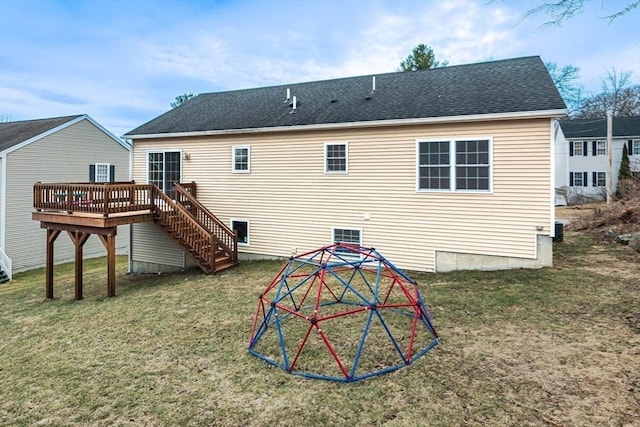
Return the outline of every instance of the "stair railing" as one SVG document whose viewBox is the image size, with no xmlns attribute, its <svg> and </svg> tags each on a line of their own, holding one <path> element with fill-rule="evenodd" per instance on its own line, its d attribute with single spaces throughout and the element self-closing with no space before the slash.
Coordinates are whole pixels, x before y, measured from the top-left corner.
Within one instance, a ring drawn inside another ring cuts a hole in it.
<svg viewBox="0 0 640 427">
<path fill-rule="evenodd" d="M 181 206 L 164 193 L 155 185 L 151 185 L 151 190 L 150 192 L 152 209 L 159 221 L 163 223 L 173 237 L 183 243 L 191 250 L 197 254 L 199 258 L 209 265 L 212 271 L 216 271 L 215 263 L 216 240 L 214 234 L 207 230 L 191 215 Z"/>
<path fill-rule="evenodd" d="M 231 229 L 222 222 L 193 196 L 192 192 L 179 183 L 174 183 L 176 202 L 184 206 L 187 211 L 207 230 L 213 234 L 218 245 L 231 257 L 233 262 L 236 263 L 238 259 L 237 231 Z"/>
<path fill-rule="evenodd" d="M 12 278 L 12 261 L 0 247 L 0 266 L 2 269 L 7 275 L 10 281 Z"/>
</svg>

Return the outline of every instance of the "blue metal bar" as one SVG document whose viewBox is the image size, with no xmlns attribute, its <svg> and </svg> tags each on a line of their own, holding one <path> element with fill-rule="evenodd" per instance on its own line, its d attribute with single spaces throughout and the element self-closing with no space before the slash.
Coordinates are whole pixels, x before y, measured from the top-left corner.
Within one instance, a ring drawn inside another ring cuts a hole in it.
<svg viewBox="0 0 640 427">
<path fill-rule="evenodd" d="M 369 314 L 363 330 L 357 350 L 355 356 L 351 371 L 350 373 L 350 377 L 354 377 L 362 352 L 369 330 L 374 310 L 369 310 Z"/>
</svg>

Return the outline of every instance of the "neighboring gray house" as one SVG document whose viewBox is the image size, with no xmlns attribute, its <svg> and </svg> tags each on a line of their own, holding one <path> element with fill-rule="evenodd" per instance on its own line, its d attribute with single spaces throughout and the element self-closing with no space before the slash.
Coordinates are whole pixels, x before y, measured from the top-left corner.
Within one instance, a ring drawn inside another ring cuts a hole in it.
<svg viewBox="0 0 640 427">
<path fill-rule="evenodd" d="M 560 121 L 559 135 L 556 140 L 555 155 L 555 175 L 556 205 L 575 204 L 595 200 L 602 200 L 606 198 L 607 162 L 608 157 L 607 136 L 607 118 L 597 119 L 568 119 Z M 632 172 L 640 173 L 640 116 L 634 117 L 614 117 L 612 122 L 613 148 L 612 168 L 613 192 L 615 193 L 619 169 L 624 145 L 627 147 Z"/>
<path fill-rule="evenodd" d="M 101 182 L 129 180 L 129 159 L 130 149 L 127 143 L 109 132 L 86 114 L 62 117 L 0 123 L 0 260 L 1 280 L 10 279 L 13 273 L 45 265 L 46 234 L 30 216 L 33 209 L 33 183 L 38 182 Z M 70 239 L 60 239 L 55 252 L 57 263 L 73 260 L 75 253 Z M 105 252 L 102 243 L 97 239 L 88 241 L 84 248 L 85 257 L 103 256 Z M 118 250 L 125 253 L 128 246 L 128 226 L 119 231 Z"/>
</svg>

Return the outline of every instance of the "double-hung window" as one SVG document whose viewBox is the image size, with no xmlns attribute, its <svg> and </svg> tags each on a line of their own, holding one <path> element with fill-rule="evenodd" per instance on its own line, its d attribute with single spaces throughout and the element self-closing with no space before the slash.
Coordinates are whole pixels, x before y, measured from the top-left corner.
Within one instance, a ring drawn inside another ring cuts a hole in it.
<svg viewBox="0 0 640 427">
<path fill-rule="evenodd" d="M 593 172 L 592 179 L 592 186 L 597 187 L 602 187 L 606 186 L 606 172 Z"/>
<path fill-rule="evenodd" d="M 250 146 L 232 146 L 232 173 L 250 173 Z"/>
<path fill-rule="evenodd" d="M 599 156 L 603 156 L 607 154 L 606 150 L 607 146 L 606 141 L 596 141 L 595 144 L 595 155 Z"/>
<path fill-rule="evenodd" d="M 89 165 L 89 182 L 113 182 L 115 177 L 115 166 L 108 163 L 97 163 Z"/>
<path fill-rule="evenodd" d="M 573 187 L 583 187 L 588 185 L 587 182 L 588 177 L 587 172 L 570 172 L 569 175 L 570 186 Z"/>
<path fill-rule="evenodd" d="M 348 173 L 348 146 L 346 142 L 339 143 L 325 143 L 325 173 Z"/>
<path fill-rule="evenodd" d="M 640 139 L 638 140 L 632 140 L 630 150 L 629 149 L 630 154 L 636 156 L 640 156 Z"/>
<path fill-rule="evenodd" d="M 461 191 L 486 192 L 491 191 L 491 140 L 487 138 L 477 139 L 462 139 L 427 141 L 417 141 L 417 191 Z"/>
</svg>

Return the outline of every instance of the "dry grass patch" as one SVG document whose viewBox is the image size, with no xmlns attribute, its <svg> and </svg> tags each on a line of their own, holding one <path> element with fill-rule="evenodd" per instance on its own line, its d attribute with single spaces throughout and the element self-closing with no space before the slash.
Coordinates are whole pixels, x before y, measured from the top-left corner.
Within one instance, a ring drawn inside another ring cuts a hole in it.
<svg viewBox="0 0 640 427">
<path fill-rule="evenodd" d="M 416 274 L 433 316 L 442 343 L 411 367 L 351 385 L 293 377 L 249 355 L 246 349 L 258 295 L 282 266 L 277 262 L 244 262 L 240 267 L 212 277 L 196 272 L 157 276 L 125 276 L 126 260 L 118 259 L 117 297 L 106 299 L 106 269 L 104 260 L 85 261 L 85 300 L 73 302 L 73 265 L 57 268 L 56 300 L 45 301 L 43 270 L 18 275 L 10 284 L 0 285 L 0 426 L 8 425 L 296 425 L 443 425 L 585 425 L 636 425 L 640 423 L 640 330 L 630 321 L 640 308 L 640 258 L 616 246 L 602 246 L 585 236 L 568 233 L 556 249 L 556 269 Z"/>
</svg>

